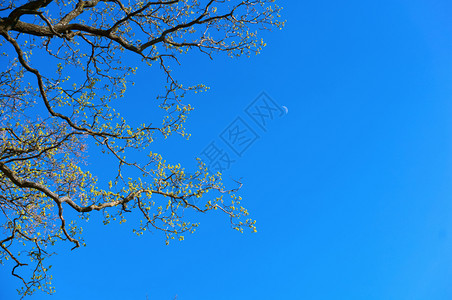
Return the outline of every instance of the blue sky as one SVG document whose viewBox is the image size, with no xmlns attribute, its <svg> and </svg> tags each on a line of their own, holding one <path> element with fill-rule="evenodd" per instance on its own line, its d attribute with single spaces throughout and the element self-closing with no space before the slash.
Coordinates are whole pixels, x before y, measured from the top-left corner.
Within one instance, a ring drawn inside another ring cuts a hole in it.
<svg viewBox="0 0 452 300">
<path fill-rule="evenodd" d="M 254 128 L 260 137 L 225 173 L 225 178 L 241 178 L 244 184 L 241 194 L 245 205 L 257 221 L 258 233 L 241 234 L 229 228 L 227 218 L 220 214 L 196 215 L 202 224 L 195 234 L 186 236 L 185 241 L 165 246 L 161 234 L 153 233 L 138 237 L 133 235 L 129 224 L 103 226 L 98 216 L 83 226 L 87 247 L 70 252 L 68 244 L 57 247 L 59 254 L 52 259 L 56 295 L 37 294 L 29 299 L 130 299 L 177 300 L 305 299 L 314 300 L 334 299 L 437 300 L 452 300 L 452 51 L 452 2 L 430 0 L 326 1 L 280 1 L 287 24 L 284 30 L 263 33 L 267 46 L 261 55 L 248 58 L 230 59 L 220 55 L 213 61 L 199 54 L 184 57 L 177 73 L 181 80 L 203 83 L 211 87 L 210 92 L 188 96 L 187 101 L 196 107 L 186 126 L 192 134 L 190 141 L 174 138 L 156 146 L 170 161 L 192 166 L 194 158 L 212 141 L 221 142 L 219 135 L 239 115 Z M 269 122 L 266 133 L 248 119 L 244 109 L 265 90 L 275 101 L 289 109 L 289 114 Z M 140 68 L 134 87 L 130 89 L 123 113 L 137 121 L 148 118 L 149 84 L 153 71 Z M 17 282 L 5 268 L 0 273 L 0 299 L 15 299 Z"/>
</svg>

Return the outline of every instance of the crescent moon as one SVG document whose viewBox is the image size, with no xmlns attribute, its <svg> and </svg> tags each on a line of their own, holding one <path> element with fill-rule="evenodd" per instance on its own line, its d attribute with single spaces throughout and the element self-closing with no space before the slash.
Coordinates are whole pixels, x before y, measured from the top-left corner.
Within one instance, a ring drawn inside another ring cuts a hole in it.
<svg viewBox="0 0 452 300">
<path fill-rule="evenodd" d="M 288 114 L 288 108 L 286 106 L 282 106 L 283 110 L 284 108 L 285 114 Z"/>
</svg>

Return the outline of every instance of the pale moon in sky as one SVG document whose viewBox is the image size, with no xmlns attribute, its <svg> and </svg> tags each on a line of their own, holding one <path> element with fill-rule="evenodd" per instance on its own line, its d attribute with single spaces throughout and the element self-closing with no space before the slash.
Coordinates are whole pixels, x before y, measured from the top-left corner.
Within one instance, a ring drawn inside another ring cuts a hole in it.
<svg viewBox="0 0 452 300">
<path fill-rule="evenodd" d="M 287 115 L 288 113 L 288 108 L 286 106 L 282 106 L 282 107 L 284 110 Z"/>
</svg>

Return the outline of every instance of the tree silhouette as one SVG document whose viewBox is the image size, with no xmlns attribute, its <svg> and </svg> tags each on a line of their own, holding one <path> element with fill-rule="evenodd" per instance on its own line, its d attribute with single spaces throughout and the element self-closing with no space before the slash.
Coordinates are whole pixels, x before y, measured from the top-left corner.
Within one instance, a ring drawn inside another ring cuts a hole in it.
<svg viewBox="0 0 452 300">
<path fill-rule="evenodd" d="M 233 228 L 241 231 L 247 227 L 255 230 L 254 224 L 235 192 L 238 188 L 226 190 L 223 186 L 220 174 L 209 174 L 201 161 L 197 170 L 189 174 L 179 165 L 168 164 L 161 155 L 149 151 L 152 142 L 175 133 L 187 137 L 183 124 L 192 107 L 182 101 L 185 93 L 206 90 L 204 85 L 184 87 L 172 74 L 170 65 L 178 62 L 178 56 L 197 50 L 212 58 L 215 53 L 224 52 L 233 57 L 258 53 L 265 44 L 257 35 L 257 31 L 284 26 L 279 20 L 280 8 L 270 0 L 213 0 L 209 1 L 193 0 L 152 1 L 119 0 L 63 1 L 42 0 L 24 1 L 2 0 L 0 4 L 0 29 L 3 67 L 0 74 L 0 202 L 2 233 L 0 237 L 0 261 L 13 260 L 12 274 L 22 280 L 21 295 L 30 295 L 37 289 L 53 292 L 44 258 L 51 255 L 51 246 L 60 241 L 68 241 L 76 248 L 83 244 L 81 229 L 74 220 L 66 220 L 64 210 L 74 210 L 85 220 L 93 210 L 101 213 L 106 224 L 114 219 L 124 223 L 127 212 L 139 213 L 142 221 L 135 231 L 139 236 L 149 229 L 163 232 L 167 240 L 183 238 L 183 234 L 194 230 L 198 224 L 184 218 L 183 211 L 189 208 L 200 213 L 218 209 L 229 216 Z M 122 58 L 128 54 L 140 57 L 143 65 L 158 66 L 167 81 L 163 93 L 156 96 L 156 107 L 164 112 L 163 119 L 133 127 L 114 109 L 115 101 L 125 95 L 126 86 L 131 83 L 137 66 L 124 65 Z M 85 163 L 88 144 L 116 161 L 118 171 L 110 178 L 96 179 Z M 142 160 L 131 160 L 127 157 L 138 150 L 147 151 Z"/>
</svg>

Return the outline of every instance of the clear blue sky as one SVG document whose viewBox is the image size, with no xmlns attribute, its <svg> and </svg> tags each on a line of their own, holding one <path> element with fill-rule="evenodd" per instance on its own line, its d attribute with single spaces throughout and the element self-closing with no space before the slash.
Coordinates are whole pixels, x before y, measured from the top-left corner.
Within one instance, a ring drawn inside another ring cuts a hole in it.
<svg viewBox="0 0 452 300">
<path fill-rule="evenodd" d="M 260 137 L 226 173 L 225 178 L 242 178 L 244 203 L 257 221 L 258 233 L 239 234 L 229 228 L 227 218 L 220 214 L 196 216 L 202 222 L 198 231 L 181 242 L 165 246 L 161 235 L 157 233 L 135 237 L 128 224 L 103 226 L 97 217 L 83 227 L 88 247 L 69 252 L 70 245 L 61 246 L 52 261 L 56 295 L 38 294 L 30 300 L 130 299 L 171 300 L 177 295 L 177 300 L 247 300 L 288 299 L 329 300 L 333 299 L 436 300 L 452 300 L 452 18 L 452 3 L 446 0 L 314 1 L 292 1 L 280 2 L 285 8 L 283 16 L 288 20 L 285 30 L 262 34 L 268 45 L 260 56 L 232 60 L 219 55 L 214 62 L 200 55 L 186 56 L 177 72 L 181 80 L 204 83 L 212 88 L 208 93 L 190 96 L 187 100 L 197 108 L 186 125 L 193 136 L 190 141 L 171 139 L 165 144 L 156 145 L 170 161 L 191 165 L 194 157 L 213 140 L 221 144 L 220 133 L 238 116 L 251 123 L 243 110 L 264 90 L 276 101 L 290 110 L 288 114 L 269 123 L 266 132 L 254 126 Z M 152 72 L 141 67 L 135 88 L 130 89 L 124 113 L 138 120 L 148 118 L 149 80 Z M 0 299 L 16 299 L 14 288 L 18 283 L 3 268 L 0 272 Z"/>
</svg>

